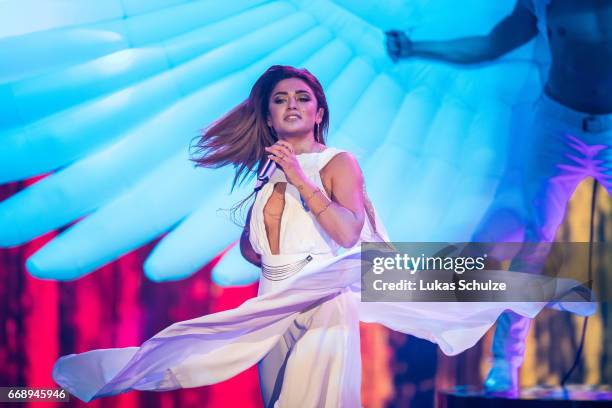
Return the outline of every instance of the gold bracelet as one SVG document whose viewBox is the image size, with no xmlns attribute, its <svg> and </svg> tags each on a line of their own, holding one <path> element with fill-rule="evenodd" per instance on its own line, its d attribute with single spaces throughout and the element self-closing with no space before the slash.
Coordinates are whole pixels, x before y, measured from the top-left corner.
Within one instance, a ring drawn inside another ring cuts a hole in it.
<svg viewBox="0 0 612 408">
<path fill-rule="evenodd" d="M 308 198 L 303 197 L 303 202 L 306 202 L 313 198 L 315 194 L 319 191 L 321 190 L 318 188 L 316 188 Z"/>
<path fill-rule="evenodd" d="M 331 199 L 327 204 L 321 211 L 316 214 L 315 213 L 315 218 L 317 218 L 331 206 L 332 202 Z"/>
</svg>

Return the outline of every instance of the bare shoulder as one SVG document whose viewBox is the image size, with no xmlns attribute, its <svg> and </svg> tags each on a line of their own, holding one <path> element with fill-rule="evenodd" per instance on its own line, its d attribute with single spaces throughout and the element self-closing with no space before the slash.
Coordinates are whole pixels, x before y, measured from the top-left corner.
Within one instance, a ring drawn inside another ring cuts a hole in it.
<svg viewBox="0 0 612 408">
<path fill-rule="evenodd" d="M 334 178 L 339 176 L 344 177 L 356 177 L 361 178 L 362 174 L 361 169 L 357 160 L 350 152 L 341 152 L 332 157 L 321 171 L 321 174 Z"/>
<path fill-rule="evenodd" d="M 335 195 L 339 188 L 345 187 L 349 189 L 356 189 L 363 184 L 363 176 L 357 160 L 351 153 L 345 152 L 340 152 L 333 156 L 329 161 L 320 171 L 321 180 L 326 191 L 329 196 Z"/>
</svg>

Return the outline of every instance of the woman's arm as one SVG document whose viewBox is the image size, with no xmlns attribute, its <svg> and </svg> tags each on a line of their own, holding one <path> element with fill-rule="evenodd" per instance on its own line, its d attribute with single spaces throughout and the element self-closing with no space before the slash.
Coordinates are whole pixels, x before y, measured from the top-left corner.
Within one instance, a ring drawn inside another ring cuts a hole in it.
<svg viewBox="0 0 612 408">
<path fill-rule="evenodd" d="M 301 195 L 321 226 L 333 240 L 343 247 L 350 248 L 358 242 L 365 218 L 363 187 L 363 176 L 356 159 L 348 153 L 344 152 L 335 156 L 323 169 L 323 173 L 330 176 L 331 182 L 331 200 L 325 196 L 321 190 L 310 180 L 305 180 L 300 184 L 296 186 Z"/>
<path fill-rule="evenodd" d="M 353 156 L 345 152 L 337 154 L 330 160 L 322 171 L 322 173 L 328 174 L 331 181 L 331 201 L 310 178 L 305 175 L 289 143 L 280 140 L 274 145 L 266 148 L 269 158 L 280 165 L 289 183 L 295 186 L 321 226 L 331 238 L 340 245 L 346 248 L 350 248 L 358 242 L 364 222 L 365 216 L 363 186 L 363 178 L 360 167 Z"/>
<path fill-rule="evenodd" d="M 537 34 L 537 20 L 523 0 L 518 0 L 511 14 L 502 19 L 487 35 L 474 36 L 444 41 L 412 41 L 405 33 L 395 30 L 387 32 L 387 50 L 393 60 L 414 57 L 422 57 L 454 63 L 463 64 L 481 63 L 494 60 L 529 41 Z"/>
<path fill-rule="evenodd" d="M 252 205 L 247 214 L 246 224 L 241 235 L 240 242 L 240 250 L 243 257 L 249 262 L 261 268 L 261 256 L 257 253 L 256 253 L 251 244 L 249 239 L 250 233 L 250 222 L 252 210 Z"/>
</svg>

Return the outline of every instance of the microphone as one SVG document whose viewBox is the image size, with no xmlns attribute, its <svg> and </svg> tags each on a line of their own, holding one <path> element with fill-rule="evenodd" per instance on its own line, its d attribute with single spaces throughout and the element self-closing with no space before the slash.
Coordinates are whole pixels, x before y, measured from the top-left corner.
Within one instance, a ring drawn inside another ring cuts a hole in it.
<svg viewBox="0 0 612 408">
<path fill-rule="evenodd" d="M 275 162 L 268 158 L 267 160 L 260 170 L 257 176 L 257 181 L 255 186 L 254 191 L 257 192 L 269 181 L 271 176 L 274 172 L 276 170 L 277 166 Z"/>
</svg>

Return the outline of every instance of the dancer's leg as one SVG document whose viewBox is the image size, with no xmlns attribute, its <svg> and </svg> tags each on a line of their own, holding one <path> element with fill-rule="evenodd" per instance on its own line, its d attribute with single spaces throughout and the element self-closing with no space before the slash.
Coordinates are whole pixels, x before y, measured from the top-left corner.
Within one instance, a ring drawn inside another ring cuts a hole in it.
<svg viewBox="0 0 612 408">
<path fill-rule="evenodd" d="M 597 143 L 602 145 L 611 141 L 612 131 L 602 132 L 598 135 L 590 134 L 580 127 L 580 113 L 572 112 L 550 100 L 543 98 L 538 104 L 532 127 L 532 144 L 523 173 L 522 182 L 526 216 L 525 225 L 525 242 L 553 242 L 557 230 L 563 219 L 569 199 L 580 182 L 590 176 L 604 181 L 612 168 L 609 153 L 599 150 L 597 154 L 593 155 Z M 517 372 L 522 363 L 525 350 L 525 343 L 531 320 L 513 313 L 505 313 L 499 319 L 495 333 L 492 350 L 493 354 L 493 366 L 485 382 L 485 387 L 492 391 L 511 391 L 517 389 Z M 540 270 L 548 253 L 540 248 L 531 247 L 523 251 L 513 260 L 511 268 L 519 271 L 534 272 Z M 599 167 L 593 165 L 599 163 Z"/>
</svg>

